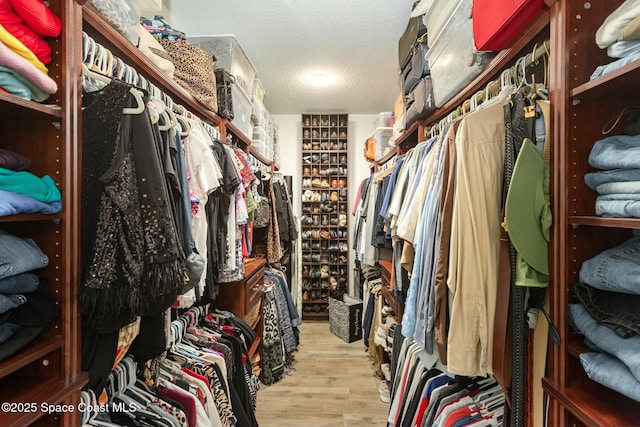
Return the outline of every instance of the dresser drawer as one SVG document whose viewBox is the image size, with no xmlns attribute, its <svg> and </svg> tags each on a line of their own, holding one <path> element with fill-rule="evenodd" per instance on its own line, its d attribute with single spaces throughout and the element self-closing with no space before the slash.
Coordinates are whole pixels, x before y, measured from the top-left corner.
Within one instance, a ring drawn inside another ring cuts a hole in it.
<svg viewBox="0 0 640 427">
<path fill-rule="evenodd" d="M 264 268 L 258 270 L 250 277 L 245 281 L 244 289 L 245 299 L 246 315 L 254 305 L 259 301 L 262 296 L 263 292 L 264 280 Z"/>
</svg>

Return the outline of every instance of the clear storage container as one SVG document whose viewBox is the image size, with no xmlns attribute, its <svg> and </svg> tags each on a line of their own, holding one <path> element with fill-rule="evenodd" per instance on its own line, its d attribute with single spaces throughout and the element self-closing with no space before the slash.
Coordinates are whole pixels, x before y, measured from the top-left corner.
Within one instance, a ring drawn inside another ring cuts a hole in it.
<svg viewBox="0 0 640 427">
<path fill-rule="evenodd" d="M 268 114 L 266 108 L 261 100 L 255 97 L 254 96 L 253 100 L 252 120 L 254 124 L 260 124 L 264 125 L 264 124 L 268 123 Z"/>
<path fill-rule="evenodd" d="M 376 121 L 375 119 L 374 124 L 375 128 L 384 127 L 391 127 L 393 126 L 392 121 L 392 112 L 382 112 L 377 115 Z"/>
<path fill-rule="evenodd" d="M 465 9 L 458 9 L 463 0 L 434 0 L 431 6 L 423 17 L 423 22 L 427 29 L 427 42 L 429 47 L 431 48 L 437 39 L 450 18 L 452 18 L 454 13 L 459 13 L 463 14 L 465 18 L 470 18 L 470 5 Z"/>
<path fill-rule="evenodd" d="M 236 86 L 239 86 L 244 92 L 246 97 L 251 97 L 253 90 L 254 80 L 256 79 L 257 73 L 255 68 L 245 53 L 234 35 L 212 35 L 208 36 L 189 36 L 188 42 L 214 54 L 216 58 L 215 68 L 224 68 L 234 76 L 236 80 Z"/>
<path fill-rule="evenodd" d="M 252 98 L 256 98 L 262 102 L 264 102 L 265 92 L 264 88 L 259 78 L 254 79 L 252 94 Z"/>
<path fill-rule="evenodd" d="M 373 135 L 375 142 L 375 158 L 377 159 L 381 157 L 388 152 L 389 148 L 389 141 L 392 136 L 393 132 L 393 127 L 377 127 Z"/>
<path fill-rule="evenodd" d="M 251 127 L 251 115 L 253 107 L 251 101 L 239 86 L 235 84 L 231 88 L 234 117 L 232 122 L 239 130 L 248 136 L 250 135 Z"/>
<path fill-rule="evenodd" d="M 462 0 L 458 5 L 427 53 L 427 59 L 431 73 L 435 105 L 440 108 L 480 73 L 495 54 L 487 52 L 479 52 L 475 49 L 472 31 L 472 20 L 467 11 L 471 8 L 472 0 Z"/>
</svg>

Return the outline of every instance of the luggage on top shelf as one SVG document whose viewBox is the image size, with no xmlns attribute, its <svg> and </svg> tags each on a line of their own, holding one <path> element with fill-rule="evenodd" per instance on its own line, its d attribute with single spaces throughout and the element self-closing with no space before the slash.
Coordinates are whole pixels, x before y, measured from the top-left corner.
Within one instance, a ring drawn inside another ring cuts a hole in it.
<svg viewBox="0 0 640 427">
<path fill-rule="evenodd" d="M 521 33 L 529 24 L 533 18 L 543 10 L 544 0 L 515 0 L 506 2 L 499 0 L 473 0 L 473 32 L 475 47 L 479 50 L 497 51 L 508 48 L 517 35 Z"/>
<path fill-rule="evenodd" d="M 473 38 L 472 19 L 471 14 L 472 0 L 435 0 L 432 7 L 426 15 L 428 24 L 430 26 L 428 39 L 429 47 L 427 58 L 432 79 L 434 100 L 437 107 L 441 107 L 470 82 L 485 68 L 494 55 L 488 52 L 480 52 L 475 49 Z M 451 11 L 451 3 L 457 3 L 455 8 Z M 448 16 L 444 16 L 444 10 L 450 11 Z M 436 28 L 432 33 L 431 26 Z M 407 118 L 407 125 L 411 122 Z M 437 11 L 437 17 L 433 17 Z"/>
<path fill-rule="evenodd" d="M 414 46 L 417 40 L 425 35 L 426 31 L 422 16 L 410 18 L 403 34 L 399 40 L 398 49 L 398 60 L 400 69 L 404 69 L 404 67 L 410 59 Z"/>
<path fill-rule="evenodd" d="M 426 117 L 433 113 L 436 108 L 432 85 L 432 76 L 425 76 L 420 80 L 416 86 L 404 99 L 404 110 L 403 119 L 406 127 L 409 127 L 415 120 Z"/>
<path fill-rule="evenodd" d="M 429 74 L 429 69 L 427 59 L 428 48 L 427 46 L 426 37 L 424 40 L 420 40 L 414 46 L 409 60 L 402 71 L 403 93 L 405 96 L 414 88 L 422 77 Z"/>
</svg>

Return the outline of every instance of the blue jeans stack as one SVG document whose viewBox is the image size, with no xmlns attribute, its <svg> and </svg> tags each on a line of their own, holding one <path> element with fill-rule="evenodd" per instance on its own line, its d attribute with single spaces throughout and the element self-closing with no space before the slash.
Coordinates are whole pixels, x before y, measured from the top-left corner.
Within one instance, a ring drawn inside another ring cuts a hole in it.
<svg viewBox="0 0 640 427">
<path fill-rule="evenodd" d="M 37 290 L 40 282 L 39 277 L 33 272 L 48 265 L 48 258 L 40 249 L 33 240 L 20 238 L 0 230 L 0 347 L 20 330 L 21 325 L 12 321 L 14 310 L 27 302 L 29 295 Z"/>
<path fill-rule="evenodd" d="M 592 189 L 598 192 L 598 196 L 596 200 L 596 215 L 604 217 L 627 218 L 640 218 L 640 136 L 616 135 L 599 140 L 595 143 L 589 156 L 589 164 L 601 171 L 585 174 L 585 183 Z"/>
<path fill-rule="evenodd" d="M 640 232 L 632 238 L 617 247 L 606 250 L 583 263 L 579 276 L 580 282 L 571 288 L 577 302 L 569 305 L 569 319 L 575 330 L 585 336 L 585 343 L 591 352 L 581 354 L 580 360 L 589 378 L 634 400 L 640 401 L 640 313 L 638 309 L 640 302 Z"/>
</svg>

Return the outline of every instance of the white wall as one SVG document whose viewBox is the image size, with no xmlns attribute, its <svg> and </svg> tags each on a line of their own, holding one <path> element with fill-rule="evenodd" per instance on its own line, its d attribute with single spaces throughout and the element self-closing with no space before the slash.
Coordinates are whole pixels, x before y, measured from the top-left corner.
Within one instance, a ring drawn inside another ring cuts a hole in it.
<svg viewBox="0 0 640 427">
<path fill-rule="evenodd" d="M 302 151 L 302 141 L 301 114 L 294 115 L 271 115 L 272 119 L 276 122 L 279 127 L 280 155 L 280 172 L 284 175 L 289 175 L 293 176 L 294 212 L 299 218 L 301 212 L 301 195 L 302 167 L 301 163 Z M 377 115 L 371 114 L 349 114 L 348 144 L 348 208 L 352 210 L 358 188 L 362 180 L 370 174 L 369 163 L 364 160 L 363 147 L 366 139 L 372 135 L 375 129 L 374 124 Z M 354 294 L 354 286 L 352 273 L 354 264 L 351 238 L 353 234 L 354 225 L 354 217 L 349 215 L 349 293 Z"/>
</svg>

